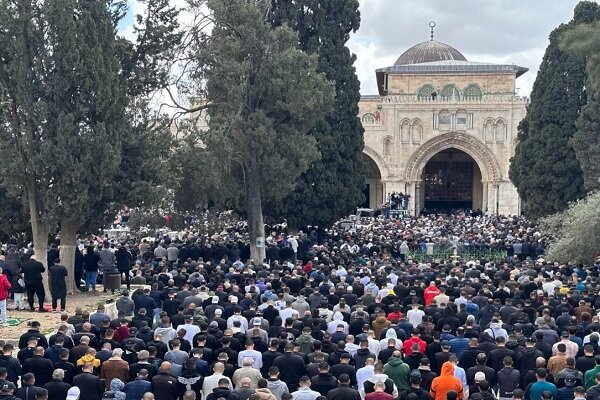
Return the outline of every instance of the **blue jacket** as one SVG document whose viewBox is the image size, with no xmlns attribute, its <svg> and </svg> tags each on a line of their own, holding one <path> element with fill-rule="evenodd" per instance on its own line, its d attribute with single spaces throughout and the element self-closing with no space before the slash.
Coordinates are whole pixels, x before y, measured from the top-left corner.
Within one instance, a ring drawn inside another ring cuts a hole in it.
<svg viewBox="0 0 600 400">
<path fill-rule="evenodd" d="M 126 400 L 137 400 L 141 399 L 144 393 L 151 391 L 151 382 L 144 379 L 138 378 L 126 384 L 123 390 L 126 395 Z"/>
<path fill-rule="evenodd" d="M 454 337 L 456 338 L 449 340 L 450 346 L 450 351 L 456 354 L 457 358 L 460 359 L 460 358 L 465 351 L 469 349 L 469 339 L 468 339 L 464 337 Z"/>
</svg>

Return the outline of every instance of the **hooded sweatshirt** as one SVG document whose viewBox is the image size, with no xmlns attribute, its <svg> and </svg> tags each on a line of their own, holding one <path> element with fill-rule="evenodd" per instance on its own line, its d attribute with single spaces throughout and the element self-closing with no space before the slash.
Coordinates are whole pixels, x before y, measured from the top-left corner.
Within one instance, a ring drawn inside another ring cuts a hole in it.
<svg viewBox="0 0 600 400">
<path fill-rule="evenodd" d="M 340 324 L 344 326 L 344 328 L 343 332 L 347 334 L 349 333 L 349 325 L 343 319 L 343 314 L 338 311 L 333 314 L 333 318 L 331 322 L 328 323 L 328 332 L 332 334 L 336 332 L 336 328 Z"/>
<path fill-rule="evenodd" d="M 388 361 L 384 368 L 384 373 L 389 376 L 389 378 L 393 380 L 399 391 L 406 390 L 410 387 L 410 368 L 407 364 L 403 362 L 402 358 L 398 357 L 392 356 Z"/>
<path fill-rule="evenodd" d="M 385 316 L 378 316 L 374 322 L 373 321 L 372 325 L 374 332 L 374 337 L 378 339 L 381 337 L 381 334 L 383 330 L 391 325 L 391 322 L 387 320 Z M 384 347 L 381 348 L 383 348 L 387 347 L 387 343 Z"/>
<path fill-rule="evenodd" d="M 89 362 L 90 363 L 92 364 L 94 368 L 98 368 L 101 364 L 101 361 L 94 356 L 92 355 L 86 354 L 77 360 L 76 365 L 78 366 L 82 366 Z"/>
<path fill-rule="evenodd" d="M 270 378 L 267 382 L 267 387 L 277 400 L 281 400 L 283 393 L 288 392 L 289 392 L 288 388 L 285 382 L 282 381 L 278 379 L 276 380 L 270 380 Z"/>
<path fill-rule="evenodd" d="M 380 346 L 383 350 L 384 349 L 388 347 L 388 340 L 391 338 L 396 339 L 395 348 L 399 350 L 403 348 L 403 344 L 402 340 L 398 339 L 397 334 L 397 332 L 392 328 L 387 329 L 387 330 L 384 338 L 380 340 Z"/>
<path fill-rule="evenodd" d="M 452 390 L 458 392 L 458 400 L 463 400 L 463 386 L 459 378 L 454 377 L 454 366 L 449 362 L 445 362 L 442 366 L 441 375 L 433 380 L 430 391 L 430 395 L 433 400 L 446 400 L 448 392 Z"/>
<path fill-rule="evenodd" d="M 309 334 L 304 334 L 303 332 L 296 340 L 300 347 L 300 352 L 307 354 L 311 353 L 313 350 L 312 346 L 314 341 L 315 341 L 313 337 Z"/>
<path fill-rule="evenodd" d="M 277 400 L 276 398 L 271 392 L 268 388 L 258 388 L 255 393 L 259 396 L 261 400 Z"/>
<path fill-rule="evenodd" d="M 374 390 L 375 383 L 382 382 L 385 384 L 385 392 L 391 394 L 396 398 L 399 396 L 398 389 L 395 384 L 393 380 L 385 374 L 374 374 L 367 379 L 364 383 L 363 393 L 375 391 Z"/>
<path fill-rule="evenodd" d="M 497 337 L 504 337 L 505 340 L 508 340 L 508 334 L 506 330 L 502 328 L 502 327 L 501 323 L 497 322 L 492 322 L 489 328 L 484 331 L 484 332 L 488 333 L 494 342 Z"/>
<path fill-rule="evenodd" d="M 117 400 L 126 400 L 126 394 L 123 390 L 125 385 L 121 380 L 117 378 L 113 378 L 110 384 L 110 389 L 114 394 L 114 398 Z"/>
</svg>

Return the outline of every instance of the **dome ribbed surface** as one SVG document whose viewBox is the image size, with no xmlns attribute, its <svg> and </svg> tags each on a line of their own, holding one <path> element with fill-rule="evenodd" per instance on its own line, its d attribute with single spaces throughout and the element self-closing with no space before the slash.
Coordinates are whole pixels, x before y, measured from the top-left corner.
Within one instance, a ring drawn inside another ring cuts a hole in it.
<svg viewBox="0 0 600 400">
<path fill-rule="evenodd" d="M 405 65 L 439 61 L 455 60 L 458 61 L 467 61 L 463 54 L 453 47 L 441 42 L 435 41 L 425 41 L 414 46 L 405 51 L 396 61 L 394 65 Z"/>
</svg>

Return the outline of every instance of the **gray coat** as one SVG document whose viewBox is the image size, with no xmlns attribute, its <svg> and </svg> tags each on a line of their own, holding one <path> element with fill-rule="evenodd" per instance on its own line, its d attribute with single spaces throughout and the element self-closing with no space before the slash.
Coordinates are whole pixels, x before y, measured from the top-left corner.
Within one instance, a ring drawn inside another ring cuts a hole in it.
<svg viewBox="0 0 600 400">
<path fill-rule="evenodd" d="M 100 259 L 99 263 L 102 269 L 103 273 L 115 272 L 115 267 L 116 259 L 114 253 L 109 249 L 102 249 L 98 254 Z"/>
</svg>

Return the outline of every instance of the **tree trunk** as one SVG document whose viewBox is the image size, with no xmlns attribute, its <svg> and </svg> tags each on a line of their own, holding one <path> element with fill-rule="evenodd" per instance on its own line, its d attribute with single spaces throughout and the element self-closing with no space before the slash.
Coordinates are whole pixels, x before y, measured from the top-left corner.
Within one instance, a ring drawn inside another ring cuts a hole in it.
<svg viewBox="0 0 600 400">
<path fill-rule="evenodd" d="M 37 191 L 33 188 L 29 187 L 27 192 L 30 215 L 30 220 L 33 238 L 34 258 L 43 264 L 47 272 L 42 274 L 44 287 L 46 294 L 46 300 L 50 300 L 50 292 L 47 269 L 48 269 L 47 258 L 48 234 L 48 230 L 39 213 L 37 198 Z"/>
<path fill-rule="evenodd" d="M 250 241 L 251 258 L 257 263 L 262 263 L 266 257 L 264 225 L 262 209 L 261 186 L 260 171 L 256 157 L 250 156 L 245 164 L 244 171 L 246 205 L 246 209 L 248 221 L 248 226 Z"/>
<path fill-rule="evenodd" d="M 68 220 L 61 221 L 60 242 L 60 256 L 61 264 L 65 266 L 68 272 L 68 275 L 66 279 L 67 287 L 67 293 L 72 293 L 76 290 L 74 277 L 75 275 L 75 260 L 76 242 L 77 222 Z"/>
</svg>

